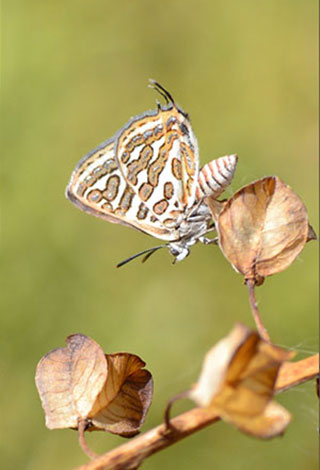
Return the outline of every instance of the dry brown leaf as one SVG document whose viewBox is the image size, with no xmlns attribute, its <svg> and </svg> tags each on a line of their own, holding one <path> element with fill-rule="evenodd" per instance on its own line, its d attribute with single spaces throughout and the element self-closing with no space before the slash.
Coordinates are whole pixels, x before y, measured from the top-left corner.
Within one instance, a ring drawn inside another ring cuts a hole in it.
<svg viewBox="0 0 320 470">
<path fill-rule="evenodd" d="M 248 185 L 241 189 L 231 198 L 225 204 L 222 210 L 217 209 L 215 201 L 208 199 L 208 204 L 216 221 L 216 225 L 219 236 L 219 244 L 225 256 L 237 271 L 243 274 L 246 280 L 254 280 L 256 284 L 261 284 L 265 277 L 279 272 L 287 268 L 300 253 L 308 239 L 314 239 L 315 234 L 309 223 L 306 209 L 300 198 L 284 183 L 276 176 L 264 178 Z"/>
<path fill-rule="evenodd" d="M 227 369 L 230 364 L 233 357 L 238 348 L 247 340 L 247 344 L 251 342 L 252 338 L 256 340 L 257 334 L 251 331 L 243 325 L 238 323 L 235 328 L 231 331 L 229 335 L 222 339 L 213 347 L 207 353 L 204 360 L 201 373 L 197 383 L 190 392 L 189 396 L 199 405 L 205 407 L 210 405 L 213 399 L 219 392 L 225 380 Z"/>
<path fill-rule="evenodd" d="M 110 432 L 124 436 L 130 437 L 138 433 L 151 403 L 153 390 L 152 377 L 149 371 L 143 369 L 145 363 L 137 356 L 126 353 L 117 353 L 119 354 L 107 355 L 108 367 L 108 378 L 89 415 L 91 422 L 95 429 L 103 429 Z"/>
<path fill-rule="evenodd" d="M 224 420 L 229 422 L 245 433 L 258 438 L 268 439 L 283 434 L 291 419 L 291 415 L 284 407 L 273 401 L 272 400 L 264 409 L 262 413 L 251 417 L 249 416 L 244 416 L 240 413 L 233 413 L 231 420 L 228 415 L 223 416 Z"/>
<path fill-rule="evenodd" d="M 77 428 L 79 419 L 85 419 L 105 382 L 107 375 L 107 362 L 103 351 L 97 343 L 84 335 L 76 334 L 68 337 L 66 341 L 66 347 L 53 350 L 44 356 L 38 364 L 36 372 L 36 383 L 46 418 L 46 425 L 49 429 L 66 428 Z"/>
<path fill-rule="evenodd" d="M 41 359 L 37 367 L 36 382 L 46 417 L 46 424 L 50 429 L 71 427 L 78 428 L 79 421 L 86 421 L 88 430 L 95 430 L 99 429 L 129 437 L 138 433 L 151 403 L 153 388 L 151 373 L 142 368 L 146 365 L 138 356 L 127 353 L 122 353 L 106 355 L 95 341 L 83 335 L 77 334 L 67 337 L 67 347 L 53 350 Z"/>
<path fill-rule="evenodd" d="M 272 402 L 277 375 L 283 362 L 292 358 L 294 353 L 275 346 L 262 340 L 257 332 L 251 331 L 242 324 L 237 324 L 228 336 L 222 340 L 207 353 L 199 380 L 188 396 L 195 401 L 198 405 L 214 409 L 221 418 L 232 423 L 243 431 L 258 437 L 271 437 L 283 432 L 290 419 L 288 412 Z"/>
</svg>

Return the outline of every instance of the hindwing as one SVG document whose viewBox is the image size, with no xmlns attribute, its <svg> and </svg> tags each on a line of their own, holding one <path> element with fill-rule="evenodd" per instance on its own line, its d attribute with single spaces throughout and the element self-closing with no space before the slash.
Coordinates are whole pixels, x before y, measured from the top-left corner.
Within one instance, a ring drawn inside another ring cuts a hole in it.
<svg viewBox="0 0 320 470">
<path fill-rule="evenodd" d="M 114 139 L 109 139 L 92 151 L 81 160 L 75 169 L 71 177 L 66 193 L 69 200 L 82 210 L 107 221 L 132 227 L 161 239 L 168 240 L 173 240 L 179 236 L 175 231 L 167 229 L 157 217 L 155 216 L 127 183 L 120 170 L 114 155 L 114 150 L 115 144 Z"/>
</svg>

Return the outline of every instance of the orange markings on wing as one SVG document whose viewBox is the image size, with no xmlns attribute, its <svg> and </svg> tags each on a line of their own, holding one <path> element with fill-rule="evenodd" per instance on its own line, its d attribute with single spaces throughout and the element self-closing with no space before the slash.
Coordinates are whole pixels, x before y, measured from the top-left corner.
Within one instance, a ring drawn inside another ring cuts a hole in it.
<svg viewBox="0 0 320 470">
<path fill-rule="evenodd" d="M 143 202 L 147 201 L 151 195 L 154 189 L 154 187 L 148 183 L 143 183 L 140 188 L 139 191 L 139 196 Z"/>
<path fill-rule="evenodd" d="M 128 177 L 127 175 L 128 180 L 131 184 L 136 185 L 137 183 L 137 177 L 140 172 L 147 168 L 150 161 L 153 155 L 153 150 L 151 146 L 147 145 L 141 150 L 141 151 L 138 158 L 130 163 L 128 166 Z"/>
<path fill-rule="evenodd" d="M 177 158 L 173 158 L 172 161 L 172 172 L 175 178 L 179 180 L 183 179 L 182 178 L 182 168 L 181 163 Z"/>
<path fill-rule="evenodd" d="M 167 199 L 171 199 L 174 194 L 174 187 L 172 183 L 172 182 L 168 181 L 170 182 L 166 182 L 164 186 L 164 197 Z"/>
<path fill-rule="evenodd" d="M 120 184 L 120 177 L 117 175 L 111 175 L 107 181 L 105 190 L 103 193 L 103 197 L 108 201 L 113 201 L 117 196 Z"/>
<path fill-rule="evenodd" d="M 162 215 L 166 210 L 168 207 L 168 202 L 164 199 L 161 200 L 155 204 L 154 204 L 153 208 L 154 212 L 158 215 Z"/>
</svg>

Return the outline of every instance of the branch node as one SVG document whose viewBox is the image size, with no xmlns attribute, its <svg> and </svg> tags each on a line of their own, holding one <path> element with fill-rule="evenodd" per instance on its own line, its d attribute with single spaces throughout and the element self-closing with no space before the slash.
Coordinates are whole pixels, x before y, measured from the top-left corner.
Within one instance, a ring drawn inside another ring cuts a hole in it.
<svg viewBox="0 0 320 470">
<path fill-rule="evenodd" d="M 179 400 L 184 398 L 188 398 L 189 394 L 189 390 L 187 390 L 176 395 L 168 401 L 167 405 L 165 409 L 164 417 L 165 427 L 165 431 L 168 430 L 172 432 L 177 432 L 177 430 L 173 425 L 171 422 L 170 417 L 170 413 L 173 403 Z"/>
</svg>

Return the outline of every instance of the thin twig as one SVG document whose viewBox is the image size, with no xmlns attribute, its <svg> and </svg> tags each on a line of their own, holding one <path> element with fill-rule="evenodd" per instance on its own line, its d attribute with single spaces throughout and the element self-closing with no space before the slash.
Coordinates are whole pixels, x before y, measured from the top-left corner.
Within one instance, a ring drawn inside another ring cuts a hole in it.
<svg viewBox="0 0 320 470">
<path fill-rule="evenodd" d="M 176 430 L 172 423 L 172 421 L 170 418 L 171 406 L 172 408 L 173 403 L 179 400 L 184 398 L 188 398 L 189 394 L 190 394 L 189 390 L 187 390 L 176 395 L 168 401 L 165 411 L 164 416 L 164 421 L 168 430 L 175 432 Z"/>
<path fill-rule="evenodd" d="M 264 325 L 260 316 L 255 295 L 255 284 L 254 280 L 249 279 L 245 281 L 248 288 L 250 304 L 255 322 L 257 327 L 257 329 L 262 339 L 270 343 L 271 342 L 270 337 Z"/>
<path fill-rule="evenodd" d="M 219 421 L 219 416 L 209 409 L 201 408 L 195 408 L 190 411 L 185 413 L 170 420 L 170 430 L 165 423 L 139 436 L 109 452 L 99 457 L 85 465 L 78 468 L 77 470 L 134 470 L 149 456 L 173 444 L 215 422 Z M 317 354 L 308 358 L 294 363 L 288 362 L 284 363 L 280 370 L 276 384 L 275 391 L 280 392 L 314 378 L 318 375 L 319 367 L 319 358 Z"/>
<path fill-rule="evenodd" d="M 91 459 L 95 459 L 100 456 L 91 450 L 85 440 L 85 431 L 87 424 L 86 420 L 81 419 L 83 420 L 79 420 L 78 425 L 78 437 L 79 443 L 82 449 Z"/>
</svg>

